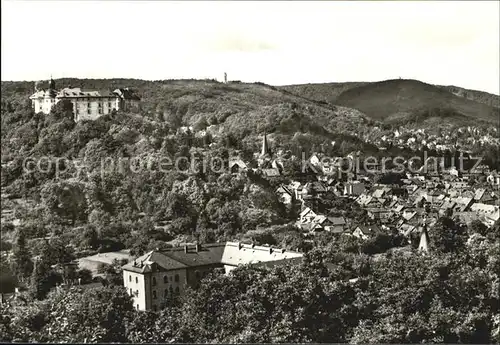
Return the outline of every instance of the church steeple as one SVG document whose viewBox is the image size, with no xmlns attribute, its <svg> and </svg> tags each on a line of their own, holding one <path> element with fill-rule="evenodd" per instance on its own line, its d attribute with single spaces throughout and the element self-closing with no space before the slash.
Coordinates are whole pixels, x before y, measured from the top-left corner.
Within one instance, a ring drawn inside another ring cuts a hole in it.
<svg viewBox="0 0 500 345">
<path fill-rule="evenodd" d="M 261 156 L 263 156 L 267 154 L 270 154 L 269 146 L 268 145 L 266 132 L 264 132 L 263 140 L 262 145 Z"/>
<path fill-rule="evenodd" d="M 418 248 L 419 251 L 428 252 L 429 248 L 429 236 L 427 231 L 426 218 L 424 218 L 423 221 L 423 225 L 421 230 L 420 239 L 420 240 Z"/>
</svg>

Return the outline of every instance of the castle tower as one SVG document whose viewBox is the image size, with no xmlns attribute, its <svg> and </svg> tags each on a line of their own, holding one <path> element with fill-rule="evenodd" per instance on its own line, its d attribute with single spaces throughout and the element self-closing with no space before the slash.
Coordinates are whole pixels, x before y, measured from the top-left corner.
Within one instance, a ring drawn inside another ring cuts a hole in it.
<svg viewBox="0 0 500 345">
<path fill-rule="evenodd" d="M 49 82 L 49 89 L 54 89 L 55 91 L 55 82 L 52 77 L 52 75 Z"/>
<path fill-rule="evenodd" d="M 49 82 L 49 85 L 48 94 L 50 98 L 55 98 L 55 97 L 57 93 L 55 87 L 56 87 L 55 82 L 51 75 L 51 78 Z"/>
</svg>

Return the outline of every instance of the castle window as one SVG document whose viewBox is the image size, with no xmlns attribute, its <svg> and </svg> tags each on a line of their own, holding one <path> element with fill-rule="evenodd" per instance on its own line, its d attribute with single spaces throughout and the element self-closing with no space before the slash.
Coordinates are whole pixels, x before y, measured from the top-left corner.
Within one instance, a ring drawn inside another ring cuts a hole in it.
<svg viewBox="0 0 500 345">
<path fill-rule="evenodd" d="M 152 285 L 155 286 L 156 286 L 156 282 L 157 284 L 156 279 L 154 276 L 152 279 Z"/>
<path fill-rule="evenodd" d="M 179 276 L 180 275 L 176 274 L 174 280 L 176 281 L 174 282 L 179 282 Z"/>
<path fill-rule="evenodd" d="M 156 290 L 153 290 L 153 299 L 156 299 L 157 297 Z"/>
<path fill-rule="evenodd" d="M 139 304 L 136 305 L 137 310 L 139 310 Z"/>
<path fill-rule="evenodd" d="M 200 274 L 199 271 L 196 271 L 195 274 L 197 280 L 201 279 L 200 278 Z"/>
<path fill-rule="evenodd" d="M 163 282 L 166 283 L 168 282 L 168 278 L 165 274 L 165 276 L 163 276 Z"/>
<path fill-rule="evenodd" d="M 178 295 L 180 291 L 178 286 L 177 288 L 176 286 L 175 291 Z"/>
<path fill-rule="evenodd" d="M 168 294 L 168 289 L 165 289 L 164 292 L 164 298 L 167 298 Z"/>
<path fill-rule="evenodd" d="M 173 293 L 173 289 L 171 285 L 169 288 L 170 295 L 171 294 Z"/>
<path fill-rule="evenodd" d="M 129 282 L 133 281 L 132 280 L 132 275 L 129 275 Z"/>
<path fill-rule="evenodd" d="M 130 294 L 132 297 L 133 293 L 133 292 L 131 288 L 130 289 Z"/>
<path fill-rule="evenodd" d="M 137 284 L 138 282 L 138 278 L 136 276 L 135 281 Z"/>
<path fill-rule="evenodd" d="M 135 290 L 137 291 L 135 293 L 137 298 L 139 295 L 139 290 Z"/>
</svg>

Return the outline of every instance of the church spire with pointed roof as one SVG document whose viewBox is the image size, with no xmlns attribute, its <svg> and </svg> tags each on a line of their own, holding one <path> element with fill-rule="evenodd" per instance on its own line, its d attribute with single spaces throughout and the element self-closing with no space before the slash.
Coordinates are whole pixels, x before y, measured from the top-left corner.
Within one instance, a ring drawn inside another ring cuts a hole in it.
<svg viewBox="0 0 500 345">
<path fill-rule="evenodd" d="M 423 225 L 421 229 L 420 238 L 420 240 L 418 248 L 419 251 L 428 252 L 429 250 L 429 237 L 427 229 L 426 220 L 426 218 L 424 218 L 423 221 Z"/>
<path fill-rule="evenodd" d="M 266 132 L 264 132 L 263 140 L 262 145 L 261 156 L 263 156 L 270 153 L 269 145 L 268 145 Z"/>
</svg>

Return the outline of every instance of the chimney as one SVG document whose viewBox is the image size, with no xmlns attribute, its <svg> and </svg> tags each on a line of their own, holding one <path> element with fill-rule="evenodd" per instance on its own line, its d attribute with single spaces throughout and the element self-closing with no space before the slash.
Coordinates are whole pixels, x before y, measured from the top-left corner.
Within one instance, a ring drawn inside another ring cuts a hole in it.
<svg viewBox="0 0 500 345">
<path fill-rule="evenodd" d="M 188 253 L 188 246 L 186 245 L 184 245 L 184 252 L 187 253 Z"/>
</svg>

